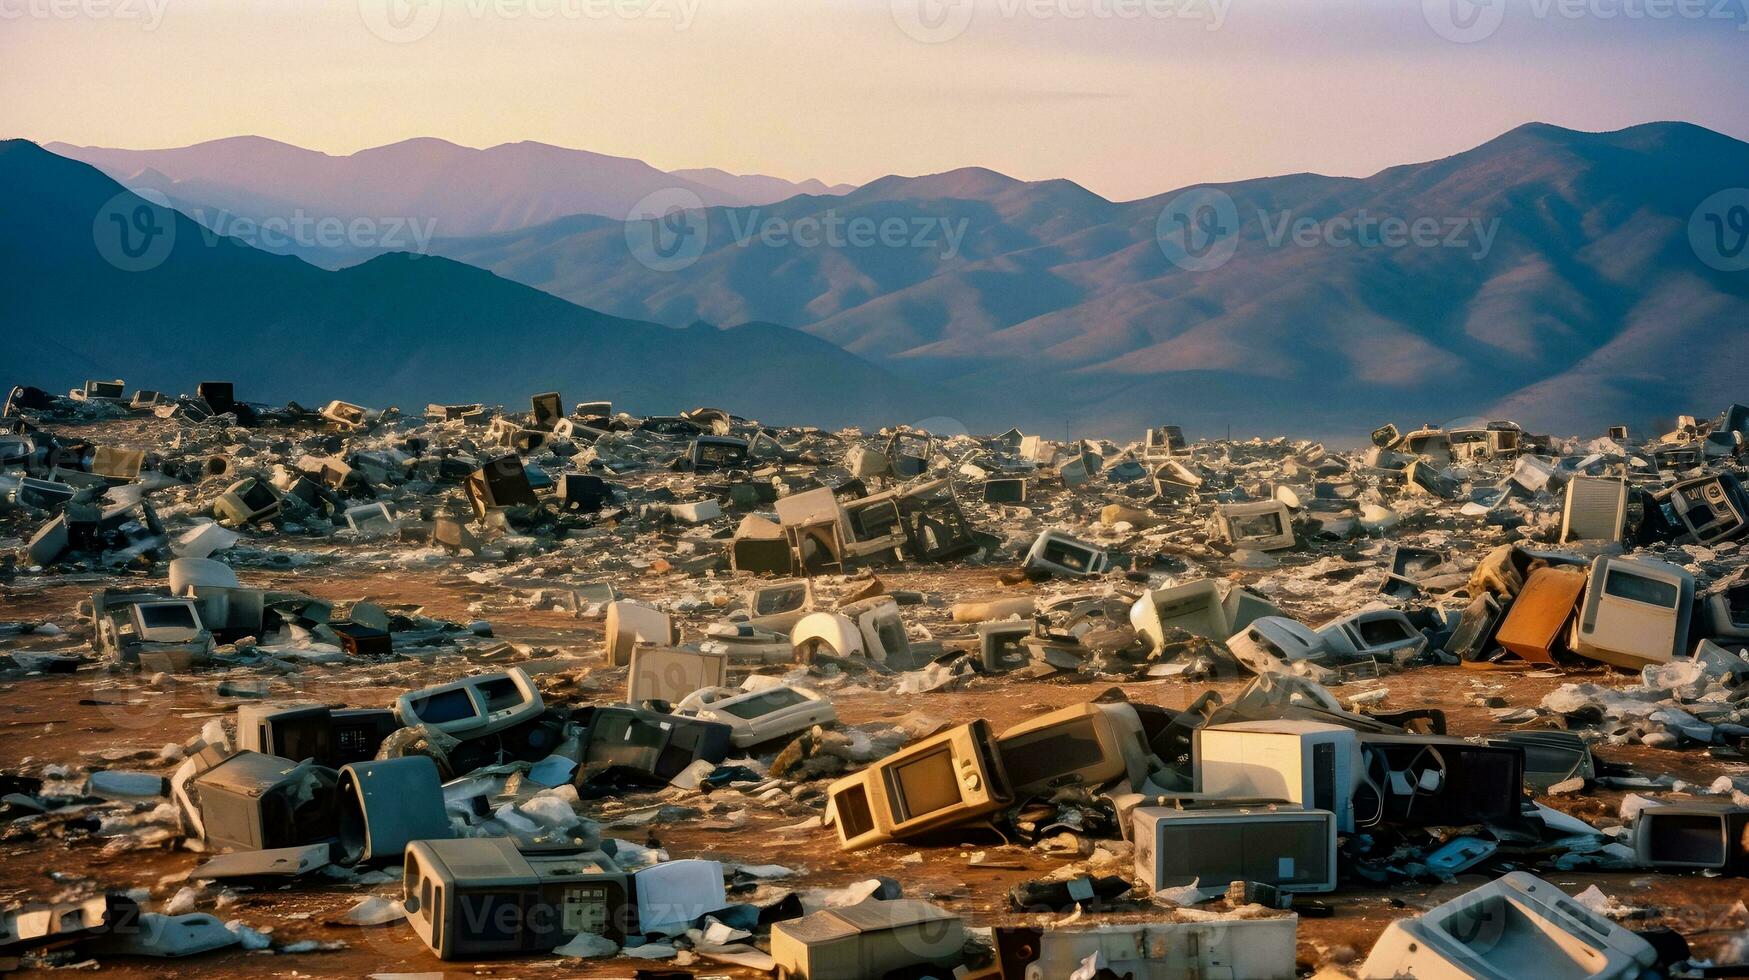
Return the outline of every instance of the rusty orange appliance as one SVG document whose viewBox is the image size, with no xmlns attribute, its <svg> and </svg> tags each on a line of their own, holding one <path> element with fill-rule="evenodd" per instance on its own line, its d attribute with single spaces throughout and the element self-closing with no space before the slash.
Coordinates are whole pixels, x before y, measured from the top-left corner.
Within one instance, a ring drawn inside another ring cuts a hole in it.
<svg viewBox="0 0 1749 980">
<path fill-rule="evenodd" d="M 1551 567 L 1534 569 L 1512 604 L 1496 636 L 1498 644 L 1524 661 L 1540 663 L 1552 663 L 1554 654 L 1560 645 L 1586 586 L 1587 578 L 1585 572 Z"/>
</svg>

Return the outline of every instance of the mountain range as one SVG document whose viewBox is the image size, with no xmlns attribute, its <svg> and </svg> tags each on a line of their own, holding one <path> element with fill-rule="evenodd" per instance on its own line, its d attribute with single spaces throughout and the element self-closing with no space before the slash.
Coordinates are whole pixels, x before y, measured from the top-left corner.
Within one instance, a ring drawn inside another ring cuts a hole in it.
<svg viewBox="0 0 1749 980">
<path fill-rule="evenodd" d="M 929 407 L 870 422 L 954 412 L 971 428 L 1127 435 L 1143 425 L 1176 422 L 1200 434 L 1279 431 L 1349 441 L 1385 420 L 1410 425 L 1468 414 L 1513 418 L 1540 432 L 1586 433 L 1749 400 L 1742 352 L 1749 327 L 1749 275 L 1708 266 L 1689 237 L 1701 203 L 1749 173 L 1749 144 L 1685 123 L 1654 123 L 1602 134 L 1531 123 L 1448 159 L 1397 166 L 1363 179 L 1301 174 L 1182 189 L 1139 201 L 1112 202 L 1067 180 L 1025 182 L 977 167 L 918 177 L 889 176 L 840 194 L 803 193 L 765 204 L 716 204 L 665 219 L 691 247 L 674 261 L 650 261 L 620 217 L 580 213 L 488 234 L 436 237 L 425 249 L 610 316 L 648 323 L 781 324 L 853 354 L 928 396 Z M 1209 263 L 1187 255 L 1178 225 L 1186 203 L 1220 202 L 1213 214 L 1230 257 Z M 455 197 L 491 201 L 499 195 L 489 174 L 455 180 Z M 258 174 L 257 187 L 299 187 L 303 178 Z M 1408 242 L 1390 241 L 1391 225 L 1424 230 Z M 369 255 L 356 250 L 324 259 L 337 266 Z M 423 343 L 417 330 L 399 341 L 404 348 Z M 198 188 L 183 181 L 179 206 Z"/>
<path fill-rule="evenodd" d="M 317 405 L 330 398 L 420 412 L 428 401 L 522 403 L 535 391 L 558 390 L 571 400 L 608 399 L 634 411 L 660 415 L 703 404 L 724 406 L 771 421 L 834 425 L 876 418 L 903 418 L 930 405 L 929 393 L 817 338 L 772 324 L 743 324 L 727 330 L 699 324 L 682 329 L 606 316 L 482 270 L 439 257 L 391 254 L 336 272 L 215 235 L 175 211 L 153 207 L 89 165 L 57 156 L 23 139 L 0 142 L 0 178 L 12 195 L 0 224 L 0 263 L 12 284 L 0 297 L 0 381 L 66 389 L 88 378 L 122 378 L 135 387 L 190 392 L 201 379 L 234 380 L 240 398 Z"/>
<path fill-rule="evenodd" d="M 167 149 L 138 150 L 47 143 L 46 150 L 93 165 L 129 188 L 156 192 L 204 224 L 226 233 L 226 222 L 294 217 L 393 220 L 430 224 L 437 234 L 452 237 L 516 230 L 581 213 L 623 219 L 646 194 L 667 190 L 688 191 L 706 206 L 761 205 L 803 194 L 835 195 L 852 189 L 849 185 L 829 186 L 817 180 L 794 182 L 762 175 L 737 175 L 713 168 L 665 172 L 638 160 L 526 141 L 477 149 L 434 138 L 417 138 L 343 155 L 332 155 L 257 136 L 241 136 Z M 273 249 L 324 262 L 324 249 L 292 242 Z"/>
</svg>

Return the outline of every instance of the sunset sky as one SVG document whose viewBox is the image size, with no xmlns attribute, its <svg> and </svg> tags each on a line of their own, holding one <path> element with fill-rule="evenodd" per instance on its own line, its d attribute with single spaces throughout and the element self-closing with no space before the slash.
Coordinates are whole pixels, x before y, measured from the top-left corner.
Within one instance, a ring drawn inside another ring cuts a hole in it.
<svg viewBox="0 0 1749 980">
<path fill-rule="evenodd" d="M 1110 198 L 1135 198 L 1206 180 L 1222 181 L 1304 170 L 1354 175 L 1459 151 L 1531 119 L 1590 130 L 1679 118 L 1749 139 L 1749 36 L 1741 0 L 1508 0 L 1505 13 L 1464 0 L 493 0 L 153 0 L 0 0 L 0 135 L 147 149 L 251 133 L 339 154 L 421 135 L 477 146 L 528 139 L 643 159 L 663 169 L 707 166 L 837 182 L 982 165 L 1026 179 L 1069 177 Z"/>
</svg>

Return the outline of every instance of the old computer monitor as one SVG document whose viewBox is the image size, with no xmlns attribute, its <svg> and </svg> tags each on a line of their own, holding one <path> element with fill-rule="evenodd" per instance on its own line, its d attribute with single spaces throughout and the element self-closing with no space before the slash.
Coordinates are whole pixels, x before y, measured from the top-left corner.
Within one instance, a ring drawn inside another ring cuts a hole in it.
<svg viewBox="0 0 1749 980">
<path fill-rule="evenodd" d="M 1216 885 L 1234 881 L 1253 881 L 1271 885 L 1286 892 L 1332 892 L 1337 886 L 1337 819 L 1333 813 L 1289 804 L 1272 804 L 1228 808 L 1184 809 L 1169 807 L 1139 807 L 1131 814 L 1135 875 L 1154 891 L 1193 884 Z"/>
<path fill-rule="evenodd" d="M 836 781 L 828 789 L 828 804 L 840 836 L 841 849 L 849 851 L 938 831 L 949 827 L 976 822 L 1010 805 L 1014 797 L 988 724 L 980 719 L 910 745 L 853 775 Z"/>
<path fill-rule="evenodd" d="M 413 841 L 406 848 L 403 875 L 403 902 L 412 931 L 441 959 L 450 960 L 546 951 L 563 944 L 578 934 L 589 933 L 622 943 L 635 930 L 631 878 L 601 851 L 566 846 L 522 847 L 508 837 Z"/>
<path fill-rule="evenodd" d="M 1140 718 L 1132 706 L 1124 702 L 1102 703 L 1089 702 L 1053 711 L 1006 730 L 997 738 L 997 752 L 1015 797 L 1023 799 L 1069 785 L 1097 787 L 1127 776 L 1134 784 L 1147 777 L 1149 751 Z"/>
<path fill-rule="evenodd" d="M 494 733 L 533 719 L 545 710 L 542 698 L 531 677 L 521 667 L 513 667 L 508 672 L 484 674 L 406 693 L 397 699 L 394 710 L 398 719 L 406 727 L 424 725 L 457 738 L 468 739 Z"/>
<path fill-rule="evenodd" d="M 1657 560 L 1601 556 L 1594 561 L 1580 611 L 1572 630 L 1571 648 L 1581 656 L 1636 670 L 1650 664 L 1667 663 L 1687 650 L 1695 586 L 1694 576 L 1678 566 Z"/>
</svg>

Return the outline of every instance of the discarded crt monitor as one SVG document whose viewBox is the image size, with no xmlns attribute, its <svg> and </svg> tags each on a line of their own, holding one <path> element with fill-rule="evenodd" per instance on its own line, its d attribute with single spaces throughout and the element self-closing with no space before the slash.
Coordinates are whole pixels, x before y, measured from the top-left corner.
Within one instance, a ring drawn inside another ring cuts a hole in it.
<svg viewBox="0 0 1749 980">
<path fill-rule="evenodd" d="M 1024 666 L 1031 661 L 1030 654 L 1020 642 L 1033 634 L 1032 623 L 1023 621 L 1007 622 L 982 622 L 977 628 L 979 643 L 979 664 L 986 673 L 1003 673 Z"/>
<path fill-rule="evenodd" d="M 904 899 L 884 900 L 871 898 L 851 906 L 825 909 L 799 918 L 777 922 L 772 925 L 770 946 L 778 977 L 788 980 L 839 980 L 853 977 L 918 976 L 918 967 L 935 967 L 940 976 L 953 976 L 953 968 L 962 961 L 966 936 L 962 918 L 927 902 Z"/>
<path fill-rule="evenodd" d="M 1222 505 L 1215 512 L 1216 528 L 1222 539 L 1237 547 L 1266 551 L 1292 548 L 1297 541 L 1291 522 L 1291 515 L 1285 503 L 1275 500 Z"/>
<path fill-rule="evenodd" d="M 1195 792 L 1238 797 L 1279 799 L 1336 814 L 1338 830 L 1347 833 L 1376 821 L 1377 812 L 1356 813 L 1356 795 L 1366 768 L 1357 731 L 1331 723 L 1285 720 L 1240 722 L 1201 726 L 1193 735 L 1192 760 Z"/>
<path fill-rule="evenodd" d="M 1130 623 L 1139 634 L 1148 639 L 1156 652 L 1165 648 L 1167 629 L 1182 629 L 1194 635 L 1222 641 L 1232 632 L 1218 584 L 1214 579 L 1201 579 L 1189 583 L 1146 592 L 1133 603 L 1129 616 Z"/>
<path fill-rule="evenodd" d="M 1686 651 L 1693 606 L 1695 584 L 1693 575 L 1678 566 L 1657 560 L 1599 556 L 1593 564 L 1580 612 L 1572 630 L 1571 649 L 1582 656 L 1635 670 L 1650 664 L 1666 663 Z"/>
<path fill-rule="evenodd" d="M 650 701 L 675 702 L 702 688 L 717 687 L 726 683 L 728 676 L 728 656 L 722 654 L 649 643 L 640 643 L 633 646 L 628 673 L 627 702 L 635 705 Z"/>
<path fill-rule="evenodd" d="M 665 785 L 699 759 L 720 764 L 732 747 L 732 730 L 728 725 L 629 707 L 611 706 L 590 709 L 583 719 L 588 731 L 582 761 L 578 769 L 579 778 L 586 781 L 610 769 L 636 782 Z"/>
<path fill-rule="evenodd" d="M 1022 799 L 1072 785 L 1098 787 L 1126 775 L 1135 783 L 1146 777 L 1149 753 L 1142 723 L 1133 705 L 1120 701 L 1107 703 L 1089 702 L 1049 712 L 1005 730 L 996 741 L 997 754 L 1015 796 Z"/>
<path fill-rule="evenodd" d="M 857 850 L 894 840 L 905 839 L 984 819 L 1012 804 L 1014 797 L 987 721 L 980 719 L 906 746 L 857 773 L 835 781 L 828 789 L 828 807 L 839 833 L 842 851 Z"/>
<path fill-rule="evenodd" d="M 1301 661 L 1320 663 L 1328 659 L 1330 651 L 1323 637 L 1317 632 L 1290 618 L 1278 616 L 1264 616 L 1255 620 L 1227 639 L 1226 644 L 1240 664 L 1257 674 L 1287 670 Z"/>
<path fill-rule="evenodd" d="M 676 704 L 676 713 L 726 725 L 731 729 L 731 743 L 738 748 L 754 746 L 793 736 L 819 725 L 834 725 L 838 719 L 832 702 L 814 691 L 785 684 L 752 690 L 712 687 L 696 690 Z"/>
<path fill-rule="evenodd" d="M 563 400 L 559 392 L 547 392 L 531 396 L 531 419 L 530 428 L 542 431 L 552 431 L 556 423 L 564 417 Z"/>
<path fill-rule="evenodd" d="M 983 482 L 983 499 L 986 504 L 1023 504 L 1027 498 L 1027 481 L 1022 478 L 991 478 Z"/>
<path fill-rule="evenodd" d="M 1640 539 L 1666 537 L 1681 542 L 1690 541 L 1704 545 L 1734 537 L 1749 526 L 1743 492 L 1737 480 L 1728 474 L 1718 474 L 1679 482 L 1653 496 L 1646 506 L 1646 515 L 1640 530 Z"/>
<path fill-rule="evenodd" d="M 513 453 L 499 456 L 484 463 L 466 478 L 464 488 L 479 520 L 484 520 L 488 511 L 497 508 L 515 506 L 535 506 L 538 501 L 519 456 Z"/>
<path fill-rule="evenodd" d="M 690 443 L 682 461 L 685 468 L 697 472 L 711 472 L 734 469 L 746 469 L 750 464 L 747 441 L 741 439 L 723 436 L 709 436 L 701 435 Z"/>
<path fill-rule="evenodd" d="M 624 666 L 630 663 L 634 646 L 641 642 L 673 645 L 679 643 L 679 632 L 668 615 L 656 609 L 625 600 L 619 600 L 608 603 L 605 616 L 606 660 L 610 666 Z"/>
<path fill-rule="evenodd" d="M 520 847 L 511 837 L 417 840 L 406 848 L 403 878 L 403 903 L 413 930 L 440 959 L 449 960 L 550 950 L 585 932 L 622 943 L 634 928 L 631 878 L 607 855 L 597 850 L 548 846 Z"/>
<path fill-rule="evenodd" d="M 1319 629 L 1318 633 L 1333 654 L 1346 658 L 1388 658 L 1414 655 L 1425 647 L 1426 639 L 1404 613 L 1396 610 L 1374 609 L 1355 613 L 1335 620 Z"/>
<path fill-rule="evenodd" d="M 721 863 L 716 861 L 700 859 L 681 859 L 662 862 L 642 868 L 634 876 L 632 891 L 636 905 L 637 932 L 644 934 L 674 935 L 685 931 L 703 916 L 722 909 L 728 904 Z"/>
<path fill-rule="evenodd" d="M 1028 573 L 1041 576 L 1060 575 L 1071 577 L 1093 577 L 1104 573 L 1112 567 L 1110 558 L 1106 551 L 1078 540 L 1064 533 L 1056 531 L 1044 531 L 1034 542 L 1023 563 L 1023 567 Z"/>
<path fill-rule="evenodd" d="M 196 759 L 196 765 L 205 767 L 190 783 L 190 792 L 199 809 L 202 837 L 212 847 L 260 850 L 308 844 L 334 837 L 338 826 L 334 790 L 338 778 L 333 769 L 245 750 L 226 757 L 214 750 Z"/>
<path fill-rule="evenodd" d="M 256 523 L 277 515 L 281 507 L 281 493 L 265 480 L 249 477 L 233 483 L 214 503 L 213 512 L 217 518 L 230 524 L 240 526 Z"/>
<path fill-rule="evenodd" d="M 1575 476 L 1567 483 L 1559 543 L 1587 540 L 1617 541 L 1621 539 L 1627 510 L 1628 490 L 1626 482 L 1622 479 Z"/>
<path fill-rule="evenodd" d="M 545 709 L 542 698 L 532 679 L 521 667 L 513 667 L 508 672 L 477 675 L 452 682 L 406 693 L 396 700 L 394 710 L 402 725 L 408 727 L 423 725 L 461 739 L 471 739 L 495 733 L 533 719 Z"/>
<path fill-rule="evenodd" d="M 320 704 L 269 704 L 241 704 L 238 709 L 237 726 L 239 745 L 244 749 L 295 760 L 312 759 L 319 765 L 334 768 L 374 758 L 383 740 L 401 726 L 390 709 L 336 709 Z"/>
<path fill-rule="evenodd" d="M 1383 799 L 1382 823 L 1409 826 L 1461 826 L 1480 823 L 1512 823 L 1518 819 L 1524 797 L 1525 756 L 1521 748 L 1509 745 L 1477 745 L 1455 737 L 1424 735 L 1390 735 L 1362 733 L 1362 745 L 1366 766 L 1365 778 Z"/>
<path fill-rule="evenodd" d="M 1716 639 L 1728 641 L 1749 641 L 1749 581 L 1738 581 L 1707 596 L 1701 606 L 1706 632 Z"/>
<path fill-rule="evenodd" d="M 600 477 L 583 473 L 563 473 L 561 477 L 560 490 L 565 509 L 589 513 L 599 512 L 613 497 L 612 485 Z"/>
<path fill-rule="evenodd" d="M 1472 601 L 1460 614 L 1458 625 L 1446 642 L 1444 652 L 1457 657 L 1467 665 L 1484 662 L 1493 650 L 1496 633 L 1505 615 L 1505 609 L 1495 595 L 1484 593 Z"/>
<path fill-rule="evenodd" d="M 440 777 L 435 762 L 427 756 L 413 755 L 400 758 L 349 764 L 341 769 L 336 794 L 338 813 L 338 841 L 334 852 L 340 863 L 347 865 L 390 863 L 399 859 L 410 841 L 452 838 L 453 832 L 447 816 Z"/>
<path fill-rule="evenodd" d="M 1624 927 L 1615 924 L 1564 894 L 1556 886 L 1525 872 L 1513 872 L 1417 916 L 1394 920 L 1374 945 L 1359 974 L 1367 980 L 1388 980 L 1400 977 L 1506 980 L 1532 972 L 1539 976 L 1617 980 L 1636 980 L 1657 963 L 1654 946 Z"/>
<path fill-rule="evenodd" d="M 1137 878 L 1156 891 L 1200 882 L 1212 885 L 1235 881 L 1261 882 L 1291 892 L 1330 892 L 1337 885 L 1337 819 L 1332 812 L 1282 804 L 1208 809 L 1180 809 L 1169 807 L 1139 807 L 1133 812 L 1134 868 Z"/>
<path fill-rule="evenodd" d="M 1662 870 L 1708 870 L 1736 876 L 1749 875 L 1749 807 L 1722 801 L 1695 801 L 1665 802 L 1642 808 L 1635 817 L 1634 842 L 1637 864 Z"/>
</svg>

